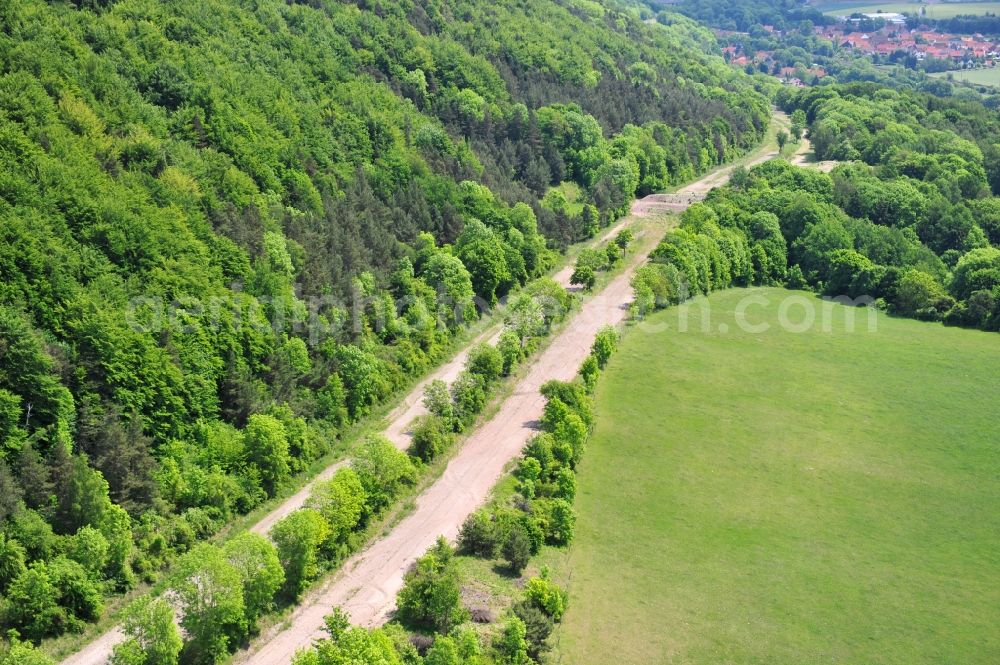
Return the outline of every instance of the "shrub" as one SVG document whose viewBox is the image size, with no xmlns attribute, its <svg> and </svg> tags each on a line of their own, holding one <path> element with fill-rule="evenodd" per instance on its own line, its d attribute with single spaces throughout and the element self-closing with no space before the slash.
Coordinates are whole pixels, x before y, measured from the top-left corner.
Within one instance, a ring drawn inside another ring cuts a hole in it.
<svg viewBox="0 0 1000 665">
<path fill-rule="evenodd" d="M 607 362 L 617 347 L 618 339 L 618 333 L 612 326 L 606 326 L 597 333 L 592 348 L 592 352 L 597 362 L 600 369 L 604 368 Z"/>
<path fill-rule="evenodd" d="M 592 393 L 596 385 L 600 369 L 594 354 L 589 354 L 581 366 L 579 374 L 588 393 Z"/>
<path fill-rule="evenodd" d="M 429 462 L 447 449 L 452 441 L 452 434 L 450 426 L 441 418 L 431 415 L 427 415 L 417 419 L 412 431 L 412 438 L 411 453 L 425 462 Z"/>
<path fill-rule="evenodd" d="M 530 579 L 525 586 L 525 600 L 542 611 L 554 621 L 558 622 L 565 612 L 567 600 L 566 592 L 557 585 L 546 578 L 543 573 L 543 576 Z"/>
<path fill-rule="evenodd" d="M 515 525 L 510 531 L 502 548 L 502 554 L 510 569 L 516 575 L 520 575 L 528 563 L 531 555 L 531 544 L 529 536 L 523 526 L 519 525 Z"/>
<path fill-rule="evenodd" d="M 285 574 L 285 590 L 289 597 L 295 599 L 299 598 L 308 584 L 318 574 L 319 549 L 329 536 L 329 525 L 320 513 L 313 509 L 305 508 L 296 511 L 276 523 L 269 533 L 276 546 L 280 561 Z"/>
<path fill-rule="evenodd" d="M 486 343 L 482 343 L 470 350 L 466 364 L 466 370 L 483 378 L 484 384 L 489 385 L 498 379 L 503 372 L 504 364 L 504 359 L 500 351 L 495 347 Z"/>
<path fill-rule="evenodd" d="M 585 265 L 578 265 L 573 272 L 570 279 L 571 284 L 580 286 L 585 290 L 589 291 L 596 285 L 596 275 L 592 267 Z"/>
<path fill-rule="evenodd" d="M 426 554 L 417 561 L 414 567 L 404 578 L 404 586 L 397 598 L 398 615 L 404 622 L 413 626 L 431 628 L 443 634 L 466 619 L 469 614 L 459 606 L 461 596 L 457 570 L 451 546 L 440 537 L 437 544 Z"/>
<path fill-rule="evenodd" d="M 65 611 L 58 604 L 59 592 L 50 576 L 46 565 L 42 562 L 35 562 L 14 579 L 7 592 L 5 616 L 7 624 L 20 631 L 22 635 L 30 640 L 37 641 L 47 636 L 60 634 L 67 628 L 68 618 Z"/>
<path fill-rule="evenodd" d="M 459 532 L 458 541 L 460 548 L 464 551 L 485 558 L 492 558 L 496 554 L 499 541 L 496 524 L 488 513 L 482 509 L 470 514 L 463 524 Z"/>
</svg>

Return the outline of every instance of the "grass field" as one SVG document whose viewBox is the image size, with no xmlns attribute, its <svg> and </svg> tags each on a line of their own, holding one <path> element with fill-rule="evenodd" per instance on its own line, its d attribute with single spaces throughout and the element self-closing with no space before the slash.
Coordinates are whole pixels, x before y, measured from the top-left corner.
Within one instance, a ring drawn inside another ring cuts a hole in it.
<svg viewBox="0 0 1000 665">
<path fill-rule="evenodd" d="M 990 68 L 988 69 L 977 69 L 935 73 L 930 75 L 939 78 L 947 78 L 950 73 L 955 82 L 967 82 L 976 85 L 995 87 L 1000 87 L 1000 68 Z"/>
<path fill-rule="evenodd" d="M 558 662 L 576 665 L 637 664 L 1000 663 L 1000 336 L 878 315 L 876 332 L 867 332 L 865 312 L 835 306 L 829 332 L 785 333 L 777 326 L 780 299 L 793 295 L 819 306 L 814 296 L 777 289 L 730 290 L 711 296 L 711 333 L 700 332 L 699 308 L 692 308 L 688 333 L 677 332 L 677 308 L 650 317 L 650 324 L 671 326 L 660 333 L 633 327 L 600 381 L 596 395 L 597 425 L 580 469 L 576 537 L 568 552 L 554 554 L 550 563 L 570 591 L 570 609 L 556 636 Z M 769 298 L 769 307 L 754 304 L 747 313 L 749 323 L 770 323 L 770 331 L 751 335 L 735 326 L 734 312 L 742 297 L 753 294 Z M 858 313 L 857 332 L 845 333 L 846 312 Z M 801 307 L 790 312 L 793 322 L 801 321 Z"/>
<path fill-rule="evenodd" d="M 815 5 L 817 11 L 834 16 L 847 16 L 855 12 L 864 13 L 905 13 L 918 14 L 921 7 L 926 7 L 926 17 L 934 19 L 945 19 L 960 15 L 981 15 L 989 13 L 995 14 L 1000 13 L 1000 2 L 972 2 L 936 3 L 930 4 L 914 2 L 820 2 Z"/>
</svg>

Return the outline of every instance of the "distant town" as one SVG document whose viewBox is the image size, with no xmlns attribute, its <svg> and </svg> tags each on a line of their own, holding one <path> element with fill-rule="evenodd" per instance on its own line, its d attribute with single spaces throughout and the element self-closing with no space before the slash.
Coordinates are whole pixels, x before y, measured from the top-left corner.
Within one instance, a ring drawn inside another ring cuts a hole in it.
<svg viewBox="0 0 1000 665">
<path fill-rule="evenodd" d="M 906 15 L 895 13 L 877 13 L 845 18 L 833 25 L 816 26 L 812 29 L 817 37 L 828 41 L 836 47 L 853 50 L 860 54 L 870 56 L 875 64 L 899 64 L 913 69 L 919 66 L 928 73 L 979 68 L 994 68 L 1000 60 L 1000 37 L 977 34 L 968 35 L 956 34 L 930 29 L 924 26 L 909 27 Z M 790 85 L 802 86 L 815 83 L 827 75 L 826 68 L 817 64 L 805 68 L 784 66 L 775 58 L 773 51 L 750 48 L 732 37 L 745 33 L 717 30 L 717 36 L 728 38 L 729 45 L 723 48 L 724 58 L 734 66 L 757 69 L 771 73 Z M 783 36 L 782 31 L 770 25 L 763 25 L 764 31 L 779 39 Z"/>
</svg>

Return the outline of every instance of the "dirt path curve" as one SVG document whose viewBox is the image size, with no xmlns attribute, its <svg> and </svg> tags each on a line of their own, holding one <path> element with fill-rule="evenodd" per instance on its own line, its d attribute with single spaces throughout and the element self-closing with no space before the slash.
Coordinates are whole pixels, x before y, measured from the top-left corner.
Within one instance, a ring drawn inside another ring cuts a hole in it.
<svg viewBox="0 0 1000 665">
<path fill-rule="evenodd" d="M 811 143 L 808 138 L 803 137 L 796 153 L 790 161 L 793 165 L 805 168 L 809 168 L 828 173 L 841 163 L 840 161 L 830 160 L 817 161 L 816 157 L 811 148 Z"/>
</svg>

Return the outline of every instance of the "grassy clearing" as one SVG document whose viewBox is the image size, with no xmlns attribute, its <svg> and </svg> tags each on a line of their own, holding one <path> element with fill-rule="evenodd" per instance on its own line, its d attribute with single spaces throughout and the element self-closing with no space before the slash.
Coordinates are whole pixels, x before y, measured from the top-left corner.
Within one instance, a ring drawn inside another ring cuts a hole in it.
<svg viewBox="0 0 1000 665">
<path fill-rule="evenodd" d="M 996 406 L 1000 403 L 1000 336 L 878 315 L 876 333 L 867 333 L 865 313 L 832 305 L 832 332 L 788 333 L 777 328 L 779 301 L 792 294 L 819 306 L 814 296 L 777 289 L 731 290 L 711 296 L 711 332 L 701 332 L 700 308 L 692 307 L 688 333 L 679 333 L 676 307 L 631 330 L 600 381 L 596 397 L 598 424 L 580 469 L 576 539 L 568 552 L 546 551 L 560 581 L 570 587 L 570 609 L 556 635 L 558 662 L 580 665 L 615 663 L 996 663 L 1000 643 L 1000 437 Z M 773 326 L 763 334 L 740 332 L 733 314 L 741 298 L 752 294 L 769 298 L 770 306 L 750 306 L 748 320 Z M 859 313 L 857 333 L 845 333 L 845 313 Z M 666 330 L 651 333 L 647 324 L 670 324 Z M 802 309 L 792 309 L 791 320 L 800 322 Z"/>
<path fill-rule="evenodd" d="M 902 13 L 919 14 L 922 7 L 926 9 L 926 17 L 933 19 L 945 19 L 960 15 L 983 15 L 989 13 L 1000 13 L 1000 2 L 945 2 L 930 4 L 918 2 L 822 2 L 815 5 L 817 11 L 834 16 L 847 16 L 855 12 L 864 13 Z"/>
<path fill-rule="evenodd" d="M 584 206 L 584 197 L 580 187 L 577 183 L 570 181 L 563 181 L 558 185 L 550 188 L 549 192 L 560 192 L 565 198 L 566 202 L 565 213 L 571 217 L 579 215 L 582 211 Z"/>
<path fill-rule="evenodd" d="M 994 87 L 1000 87 L 1000 68 L 985 68 L 983 69 L 962 70 L 936 73 L 930 75 L 939 78 L 945 78 L 952 79 L 957 82 L 966 82 L 975 85 Z"/>
</svg>

